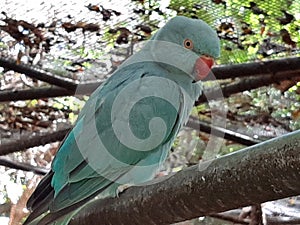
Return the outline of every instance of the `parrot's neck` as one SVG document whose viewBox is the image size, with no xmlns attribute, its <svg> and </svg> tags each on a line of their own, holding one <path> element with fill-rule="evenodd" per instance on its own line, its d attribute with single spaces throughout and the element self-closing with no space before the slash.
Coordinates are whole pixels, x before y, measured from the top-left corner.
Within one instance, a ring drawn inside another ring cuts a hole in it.
<svg viewBox="0 0 300 225">
<path fill-rule="evenodd" d="M 156 57 L 158 55 L 153 55 L 153 46 L 145 44 L 147 45 L 143 47 L 144 48 L 132 56 L 121 65 L 120 68 L 124 68 L 136 70 L 139 68 L 144 68 L 150 75 L 162 77 L 169 79 L 175 82 L 187 92 L 193 100 L 197 100 L 201 93 L 202 88 L 201 81 L 196 83 L 193 82 L 194 80 L 191 74 L 193 70 L 193 59 L 187 61 L 188 55 L 186 55 L 184 62 L 178 62 L 177 58 L 169 60 L 165 60 L 164 57 L 165 51 L 162 51 L 162 58 Z"/>
<path fill-rule="evenodd" d="M 194 101 L 198 99 L 201 94 L 202 88 L 202 82 L 200 81 L 195 83 L 189 74 L 187 74 L 181 70 L 170 65 L 165 64 L 163 63 L 153 62 L 152 68 L 156 67 L 160 68 L 160 72 L 162 70 L 166 71 L 162 74 L 164 75 L 158 74 L 156 75 L 161 76 L 162 76 L 175 82 L 187 92 Z"/>
</svg>

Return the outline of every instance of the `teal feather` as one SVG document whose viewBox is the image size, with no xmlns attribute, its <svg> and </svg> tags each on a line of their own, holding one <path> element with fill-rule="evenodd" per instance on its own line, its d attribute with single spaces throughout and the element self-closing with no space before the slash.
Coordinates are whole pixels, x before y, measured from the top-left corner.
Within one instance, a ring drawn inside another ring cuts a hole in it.
<svg viewBox="0 0 300 225">
<path fill-rule="evenodd" d="M 41 182 L 27 203 L 28 208 L 32 208 L 32 213 L 24 224 L 56 224 L 60 225 L 67 224 L 71 217 L 90 200 L 97 196 L 98 198 L 113 197 L 117 195 L 119 186 L 123 184 L 137 185 L 153 178 L 166 158 L 173 142 L 181 127 L 186 123 L 194 102 L 201 93 L 201 82 L 194 82 L 192 75 L 195 62 L 200 55 L 208 55 L 215 58 L 219 56 L 220 47 L 216 33 L 206 24 L 200 20 L 195 20 L 184 17 L 174 17 L 151 38 L 156 42 L 148 42 L 145 47 L 122 64 L 118 70 L 92 94 L 79 115 L 75 125 L 62 144 L 52 163 L 52 169 Z M 190 50 L 182 47 L 183 42 L 187 37 L 194 42 L 194 48 Z"/>
</svg>

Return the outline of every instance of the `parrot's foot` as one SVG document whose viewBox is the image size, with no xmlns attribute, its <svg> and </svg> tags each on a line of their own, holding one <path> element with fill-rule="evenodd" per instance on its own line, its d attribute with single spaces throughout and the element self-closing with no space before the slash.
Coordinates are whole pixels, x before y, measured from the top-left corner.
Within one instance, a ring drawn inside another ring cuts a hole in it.
<svg viewBox="0 0 300 225">
<path fill-rule="evenodd" d="M 132 184 L 125 184 L 118 186 L 116 193 L 118 198 L 119 196 L 119 194 L 123 192 L 127 189 L 132 186 L 135 186 Z"/>
</svg>

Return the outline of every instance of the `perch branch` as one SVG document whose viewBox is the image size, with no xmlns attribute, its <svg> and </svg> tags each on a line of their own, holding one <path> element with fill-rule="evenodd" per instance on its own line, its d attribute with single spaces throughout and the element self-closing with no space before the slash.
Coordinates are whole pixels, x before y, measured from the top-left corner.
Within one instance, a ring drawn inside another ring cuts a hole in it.
<svg viewBox="0 0 300 225">
<path fill-rule="evenodd" d="M 197 166 L 192 166 L 173 175 L 158 179 L 142 186 L 130 187 L 117 198 L 98 199 L 93 201 L 83 208 L 80 212 L 70 223 L 70 225 L 85 224 L 95 225 L 104 224 L 168 224 L 183 221 L 201 216 L 208 215 L 212 213 L 221 212 L 240 207 L 251 205 L 282 198 L 299 195 L 300 191 L 299 181 L 300 177 L 300 130 L 288 134 L 244 149 L 221 157 L 214 160 L 205 162 Z"/>
</svg>

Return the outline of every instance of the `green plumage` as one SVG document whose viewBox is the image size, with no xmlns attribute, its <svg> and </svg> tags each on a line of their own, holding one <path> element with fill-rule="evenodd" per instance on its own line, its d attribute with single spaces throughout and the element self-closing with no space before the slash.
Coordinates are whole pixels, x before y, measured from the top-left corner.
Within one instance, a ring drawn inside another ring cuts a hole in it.
<svg viewBox="0 0 300 225">
<path fill-rule="evenodd" d="M 41 182 L 29 200 L 27 205 L 33 212 L 24 224 L 46 224 L 55 220 L 59 217 L 65 216 L 65 221 L 60 220 L 54 224 L 66 224 L 74 211 L 96 196 L 103 198 L 109 196 L 114 198 L 117 194 L 117 187 L 123 184 L 138 184 L 152 179 L 159 168 L 166 158 L 169 150 L 180 128 L 186 121 L 194 103 L 201 93 L 201 82 L 195 82 L 192 76 L 195 60 L 202 55 L 208 55 L 215 58 L 219 55 L 219 43 L 216 33 L 206 24 L 200 20 L 195 20 L 184 17 L 175 17 L 159 30 L 140 52 L 131 57 L 102 85 L 92 94 L 81 112 L 73 129 L 65 139 L 53 161 L 51 170 Z M 194 49 L 187 49 L 182 46 L 186 38 L 193 40 Z M 44 219 L 40 220 L 44 214 L 48 214 Z"/>
</svg>

